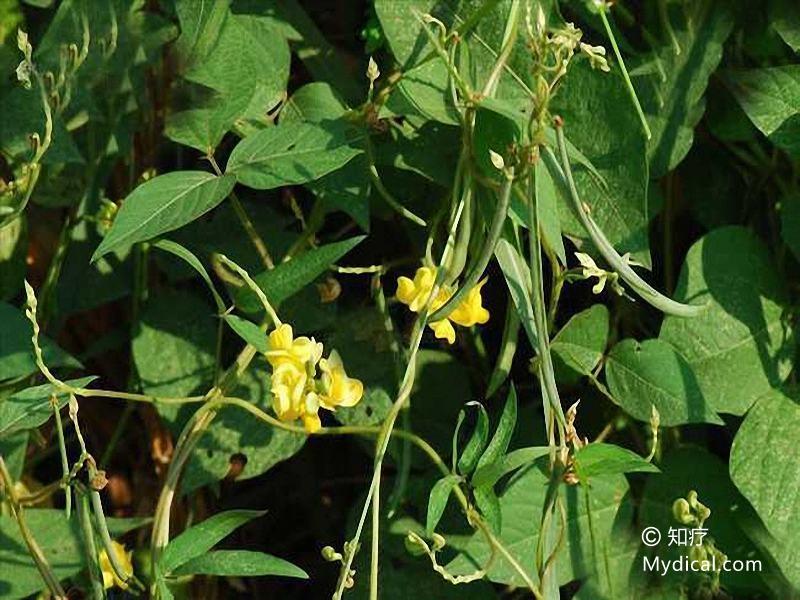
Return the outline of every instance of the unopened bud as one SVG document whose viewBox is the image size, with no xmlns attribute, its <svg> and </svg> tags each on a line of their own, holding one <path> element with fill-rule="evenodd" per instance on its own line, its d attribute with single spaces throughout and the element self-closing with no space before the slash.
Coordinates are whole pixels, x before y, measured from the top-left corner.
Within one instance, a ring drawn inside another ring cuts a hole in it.
<svg viewBox="0 0 800 600">
<path fill-rule="evenodd" d="M 503 170 L 505 167 L 505 162 L 503 157 L 498 153 L 492 150 L 489 150 L 490 159 L 494 167 L 499 170 Z"/>
</svg>

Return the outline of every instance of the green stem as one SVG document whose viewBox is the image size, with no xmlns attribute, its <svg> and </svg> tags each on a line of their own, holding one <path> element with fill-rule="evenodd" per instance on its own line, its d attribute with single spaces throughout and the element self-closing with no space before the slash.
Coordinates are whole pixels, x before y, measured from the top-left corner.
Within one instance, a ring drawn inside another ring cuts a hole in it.
<svg viewBox="0 0 800 600">
<path fill-rule="evenodd" d="M 623 75 L 628 92 L 635 106 L 639 118 L 646 136 L 649 141 L 652 137 L 652 133 L 630 77 L 606 14 L 606 8 L 605 3 L 600 9 L 599 13 L 605 29 L 610 41 Z"/>
<path fill-rule="evenodd" d="M 54 395 L 51 400 L 55 419 L 59 450 L 62 467 L 62 474 L 65 485 L 65 510 L 66 518 L 69 519 L 71 514 L 71 495 L 69 478 L 70 468 L 66 448 L 62 421 L 57 399 Z"/>
</svg>

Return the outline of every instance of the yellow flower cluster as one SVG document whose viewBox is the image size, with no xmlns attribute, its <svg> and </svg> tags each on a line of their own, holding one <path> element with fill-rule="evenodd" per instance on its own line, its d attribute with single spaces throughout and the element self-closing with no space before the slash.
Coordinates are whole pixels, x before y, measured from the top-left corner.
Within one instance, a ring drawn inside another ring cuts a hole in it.
<svg viewBox="0 0 800 600">
<path fill-rule="evenodd" d="M 451 322 L 467 327 L 488 322 L 490 315 L 489 311 L 482 306 L 481 289 L 488 279 L 484 279 L 467 293 L 466 297 L 446 318 L 429 324 L 438 339 L 446 339 L 451 345 L 455 340 L 455 330 Z M 412 312 L 418 313 L 426 304 L 432 292 L 436 277 L 436 268 L 423 266 L 417 270 L 413 280 L 403 276 L 398 278 L 396 295 L 399 301 L 407 305 Z M 437 294 L 431 303 L 430 313 L 433 313 L 446 303 L 455 291 L 452 286 L 443 285 L 439 289 Z"/>
<path fill-rule="evenodd" d="M 338 407 L 352 407 L 362 399 L 363 385 L 361 381 L 347 376 L 340 357 L 334 349 L 327 358 L 322 358 L 323 345 L 310 338 L 303 336 L 295 338 L 291 325 L 282 324 L 268 335 L 268 349 L 265 355 L 272 368 L 271 388 L 275 413 L 283 422 L 301 419 L 306 430 L 312 433 L 320 429 L 321 423 L 318 413 L 320 408 L 333 411 Z"/>
<path fill-rule="evenodd" d="M 118 577 L 113 569 L 111 561 L 105 549 L 101 549 L 99 556 L 99 564 L 102 575 L 104 588 L 109 589 L 115 586 L 123 589 L 127 589 L 128 585 Z M 133 574 L 133 566 L 131 561 L 132 551 L 126 551 L 124 545 L 112 540 L 111 545 L 118 563 L 122 568 L 123 572 L 129 576 Z"/>
</svg>

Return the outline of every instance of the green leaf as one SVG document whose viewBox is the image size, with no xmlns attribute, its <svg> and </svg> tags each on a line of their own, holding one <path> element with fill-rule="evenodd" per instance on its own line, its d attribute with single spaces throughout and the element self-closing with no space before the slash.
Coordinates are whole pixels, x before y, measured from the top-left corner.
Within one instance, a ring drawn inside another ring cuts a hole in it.
<svg viewBox="0 0 800 600">
<path fill-rule="evenodd" d="M 800 15 L 793 0 L 770 0 L 769 5 L 769 15 L 768 22 L 788 45 L 796 52 L 800 52 Z"/>
<path fill-rule="evenodd" d="M 592 443 L 578 450 L 575 454 L 575 471 L 582 483 L 588 483 L 595 477 L 633 472 L 659 472 L 658 468 L 634 452 L 616 445 L 603 443 Z"/>
<path fill-rule="evenodd" d="M 304 579 L 308 579 L 307 573 L 288 561 L 260 552 L 241 550 L 218 550 L 206 553 L 183 564 L 172 573 L 176 576 L 198 574 L 220 576 L 252 577 L 257 576 L 280 576 Z"/>
<path fill-rule="evenodd" d="M 705 110 L 704 94 L 710 77 L 717 67 L 722 57 L 723 45 L 733 28 L 733 20 L 726 2 L 713 0 L 702 0 L 688 4 L 674 5 L 680 9 L 671 12 L 680 14 L 677 19 L 668 17 L 671 21 L 676 43 L 680 48 L 679 54 L 671 43 L 662 46 L 652 60 L 658 66 L 637 85 L 637 91 L 648 119 L 652 135 L 648 150 L 652 175 L 659 177 L 675 168 L 687 154 L 693 142 L 694 129 L 702 117 Z"/>
<path fill-rule="evenodd" d="M 16 296 L 23 289 L 23 283 L 26 273 L 26 261 L 28 250 L 28 219 L 25 213 L 22 213 L 12 219 L 4 226 L 0 228 L 0 301 L 9 300 Z"/>
<path fill-rule="evenodd" d="M 169 574 L 189 561 L 205 555 L 211 548 L 235 530 L 253 519 L 263 515 L 265 511 L 243 510 L 231 510 L 219 513 L 191 527 L 170 541 L 165 549 L 158 566 L 163 574 Z"/>
<path fill-rule="evenodd" d="M 68 403 L 69 393 L 57 390 L 53 384 L 47 383 L 17 392 L 0 402 L 0 437 L 6 437 L 20 431 L 35 428 L 43 424 L 53 416 L 53 407 L 50 400 L 52 395 L 56 395 L 58 405 L 60 409 Z M 75 387 L 84 387 L 97 378 L 93 376 L 65 381 L 66 384 Z"/>
<path fill-rule="evenodd" d="M 586 63 L 576 63 L 570 67 L 569 75 L 553 100 L 552 113 L 563 115 L 565 135 L 596 169 L 590 169 L 581 161 L 571 161 L 576 185 L 584 202 L 589 206 L 593 219 L 620 253 L 628 252 L 646 267 L 650 266 L 647 225 L 648 169 L 645 140 L 640 123 L 620 76 L 592 71 Z M 560 205 L 562 230 L 568 235 L 583 239 L 587 238 L 587 234 L 570 211 L 568 202 L 562 201 Z"/>
<path fill-rule="evenodd" d="M 235 96 L 231 98 L 222 96 L 214 99 L 206 106 L 201 108 L 194 108 L 170 114 L 167 118 L 163 135 L 176 142 L 194 148 L 207 155 L 212 154 L 214 150 L 220 143 L 225 134 L 233 127 L 234 123 L 247 107 L 246 102 L 248 98 L 241 96 Z"/>
<path fill-rule="evenodd" d="M 592 539 L 598 545 L 612 543 L 611 530 L 621 504 L 629 488 L 624 475 L 597 477 L 590 488 L 583 486 L 561 487 L 566 514 L 566 528 L 564 532 L 563 545 L 556 556 L 556 571 L 559 586 L 586 576 L 597 569 Z M 529 468 L 513 476 L 508 486 L 499 497 L 499 504 L 503 526 L 498 538 L 511 555 L 515 557 L 534 582 L 539 581 L 534 561 L 540 533 L 541 513 L 549 483 L 548 477 L 538 468 Z M 470 573 L 486 563 L 492 552 L 483 535 L 476 532 L 463 547 L 459 547 L 460 555 L 446 566 L 452 574 Z M 515 569 L 501 556 L 497 556 L 486 574 L 489 580 L 507 585 L 524 586 L 524 582 Z M 586 507 L 590 507 L 594 529 L 591 533 Z"/>
<path fill-rule="evenodd" d="M 457 471 L 463 475 L 468 475 L 475 469 L 488 441 L 489 423 L 487 412 L 482 404 L 475 402 L 471 402 L 466 405 L 477 405 L 478 409 L 475 426 L 472 434 L 464 449 L 458 458 Z"/>
<path fill-rule="evenodd" d="M 264 292 L 271 303 L 276 306 L 296 293 L 313 281 L 364 239 L 364 236 L 359 236 L 310 250 L 286 262 L 281 263 L 273 269 L 264 271 L 253 277 L 254 281 Z M 262 309 L 261 305 L 254 293 L 246 288 L 239 288 L 235 293 L 236 303 L 244 312 L 253 313 Z"/>
<path fill-rule="evenodd" d="M 354 144 L 361 134 L 345 121 L 329 121 L 317 123 L 289 123 L 267 128 L 250 135 L 241 141 L 233 150 L 227 163 L 227 173 L 235 175 L 239 182 L 253 188 L 263 190 L 288 185 L 305 183 L 319 178 L 340 168 L 363 151 Z"/>
<path fill-rule="evenodd" d="M 57 579 L 62 580 L 77 576 L 85 567 L 82 537 L 76 516 L 69 520 L 65 518 L 64 511 L 60 509 L 37 509 L 25 508 L 25 518 L 34 538 L 41 549 Z M 0 571 L 0 587 L 3 599 L 12 600 L 26 598 L 46 589 L 45 583 L 27 549 L 16 520 L 8 515 L 1 515 L 0 520 L 0 565 L 5 566 Z M 114 530 L 115 535 L 120 535 L 137 527 L 137 523 L 127 519 L 108 519 L 109 528 Z"/>
<path fill-rule="evenodd" d="M 548 455 L 550 448 L 545 446 L 531 447 L 517 449 L 510 452 L 495 462 L 486 465 L 476 470 L 471 479 L 472 486 L 479 487 L 492 486 L 504 476 L 532 463 L 544 456 Z"/>
<path fill-rule="evenodd" d="M 142 312 L 139 330 L 132 342 L 133 357 L 144 393 L 162 396 L 179 397 L 205 391 L 205 386 L 210 385 L 213 375 L 217 328 L 210 306 L 197 297 L 186 292 L 169 290 L 151 296 Z M 160 414 L 169 421 L 174 421 L 180 410 L 174 405 L 156 404 Z"/>
<path fill-rule="evenodd" d="M 320 82 L 311 82 L 297 89 L 289 98 L 280 113 L 280 123 L 284 124 L 305 122 L 310 123 L 318 123 L 328 120 L 339 119 L 347 110 L 347 106 L 332 87 L 328 83 Z"/>
<path fill-rule="evenodd" d="M 740 525 L 740 519 L 757 518 L 752 508 L 731 483 L 725 463 L 704 449 L 685 445 L 667 454 L 659 465 L 661 473 L 649 475 L 646 481 L 640 508 L 640 522 L 643 527 L 655 527 L 662 533 L 662 542 L 650 552 L 664 560 L 672 560 L 686 555 L 686 547 L 668 544 L 668 528 L 681 526 L 674 518 L 672 508 L 676 498 L 685 497 L 692 489 L 698 493 L 698 499 L 712 511 L 703 526 L 708 529 L 708 536 L 714 539 L 715 545 L 731 559 L 764 559 L 745 534 Z M 732 597 L 756 597 L 766 588 L 759 574 L 728 571 L 721 574 L 721 584 Z M 689 573 L 672 573 L 666 580 L 669 589 L 677 588 L 680 580 L 688 583 Z"/>
<path fill-rule="evenodd" d="M 135 189 L 125 200 L 114 221 L 113 226 L 92 256 L 92 262 L 112 251 L 129 246 L 137 242 L 145 241 L 183 226 L 217 206 L 232 191 L 236 179 L 228 174 L 218 177 L 210 173 L 201 171 L 176 171 L 159 176 L 144 183 Z"/>
<path fill-rule="evenodd" d="M 558 379 L 568 382 L 574 382 L 578 379 L 576 375 L 590 375 L 601 359 L 608 340 L 609 326 L 609 311 L 603 304 L 596 304 L 572 316 L 567 323 L 563 326 L 552 340 L 551 349 Z"/>
<path fill-rule="evenodd" d="M 266 333 L 259 328 L 256 324 L 235 315 L 224 315 L 224 319 L 233 330 L 238 335 L 246 342 L 254 346 L 260 353 L 265 353 L 268 349 Z"/>
<path fill-rule="evenodd" d="M 496 247 L 494 253 L 503 273 L 514 306 L 532 347 L 536 347 L 536 339 L 535 322 L 530 293 L 531 288 L 530 271 L 524 260 L 513 244 L 504 238 L 500 238 Z"/>
<path fill-rule="evenodd" d="M 517 415 L 517 398 L 515 389 L 512 383 L 510 387 L 504 407 L 494 434 L 488 445 L 482 454 L 477 464 L 477 468 L 479 469 L 495 462 L 505 455 L 507 450 L 516 425 Z"/>
<path fill-rule="evenodd" d="M 213 48 L 204 59 L 195 63 L 185 76 L 189 80 L 217 90 L 227 101 L 234 101 L 238 106 L 244 102 L 245 108 L 241 116 L 259 123 L 266 123 L 267 112 L 279 103 L 285 92 L 289 74 L 290 60 L 289 47 L 280 30 L 271 19 L 250 15 L 229 14 L 225 20 Z"/>
<path fill-rule="evenodd" d="M 667 343 L 658 339 L 651 339 L 643 342 L 627 339 L 616 344 L 610 353 L 605 368 L 606 376 L 610 390 L 614 398 L 627 413 L 640 421 L 649 422 L 653 405 L 659 411 L 661 426 L 674 426 L 689 423 L 708 423 L 723 424 L 723 422 L 706 402 L 690 364 Z"/>
<path fill-rule="evenodd" d="M 487 486 L 473 489 L 473 498 L 478 509 L 491 529 L 496 533 L 502 531 L 503 523 L 503 516 L 500 501 L 492 486 Z"/>
<path fill-rule="evenodd" d="M 730 475 L 737 488 L 751 503 L 767 530 L 776 540 L 773 552 L 785 575 L 794 585 L 800 587 L 800 498 L 796 492 L 800 487 L 800 471 L 797 467 L 797 433 L 800 429 L 800 391 L 794 387 L 781 390 L 773 390 L 758 400 L 748 413 L 733 441 L 730 458 Z"/>
<path fill-rule="evenodd" d="M 800 78 L 800 65 L 788 65 L 786 66 L 727 72 L 725 78 L 729 88 L 747 115 L 760 131 L 778 146 L 795 156 L 800 156 Z"/>
<path fill-rule="evenodd" d="M 20 310 L 9 304 L 0 301 L 0 323 L 2 323 L 2 335 L 0 335 L 0 380 L 12 379 L 25 376 L 38 371 L 36 364 L 31 340 L 32 334 L 31 323 Z M 81 363 L 65 352 L 46 336 L 40 334 L 39 341 L 42 350 L 45 364 L 51 368 L 58 367 L 81 368 Z"/>
<path fill-rule="evenodd" d="M 230 14 L 229 8 L 230 0 L 175 0 L 175 11 L 180 24 L 181 34 L 175 44 L 176 53 L 184 69 L 205 60 L 212 54 L 227 20 Z"/>
<path fill-rule="evenodd" d="M 762 242 L 750 231 L 735 226 L 714 230 L 690 247 L 675 293 L 676 301 L 708 302 L 708 306 L 699 316 L 689 319 L 669 316 L 664 319 L 659 338 L 673 346 L 692 368 L 707 406 L 719 413 L 742 414 L 759 398 L 786 378 L 790 372 L 795 343 L 792 328 L 785 318 L 783 305 L 786 301 L 785 285 Z"/>
<path fill-rule="evenodd" d="M 215 483 L 225 478 L 237 481 L 242 481 L 261 475 L 294 455 L 302 449 L 307 439 L 306 435 L 287 431 L 271 426 L 255 418 L 240 407 L 229 406 L 222 408 L 198 443 L 186 468 L 181 485 L 181 492 L 189 493 L 203 486 Z M 270 374 L 263 360 L 255 362 L 241 378 L 239 384 L 232 395 L 248 400 L 255 406 L 266 412 L 271 410 Z"/>
<path fill-rule="evenodd" d="M 430 492 L 427 511 L 426 522 L 426 531 L 430 534 L 434 533 L 445 509 L 453 488 L 459 485 L 460 477 L 456 475 L 450 475 L 437 480 Z"/>
</svg>

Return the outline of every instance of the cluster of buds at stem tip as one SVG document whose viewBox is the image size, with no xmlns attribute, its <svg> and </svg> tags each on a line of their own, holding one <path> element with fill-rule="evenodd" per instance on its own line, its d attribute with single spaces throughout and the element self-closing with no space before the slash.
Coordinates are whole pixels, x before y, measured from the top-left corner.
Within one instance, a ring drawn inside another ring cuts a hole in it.
<svg viewBox="0 0 800 600">
<path fill-rule="evenodd" d="M 18 79 L 27 90 L 32 87 L 31 79 L 34 69 L 32 58 L 32 48 L 27 33 L 21 29 L 18 29 L 17 36 L 17 44 L 18 48 L 23 54 L 23 59 L 18 66 L 16 70 L 16 75 Z"/>
<path fill-rule="evenodd" d="M 322 548 L 321 553 L 323 559 L 329 562 L 338 562 L 345 565 L 349 555 L 355 551 L 357 544 L 354 542 L 345 542 L 343 550 L 343 554 L 337 551 L 331 546 L 329 544 Z M 346 578 L 344 587 L 348 589 L 352 588 L 355 583 L 354 578 L 356 574 L 356 569 L 349 569 Z"/>
</svg>

